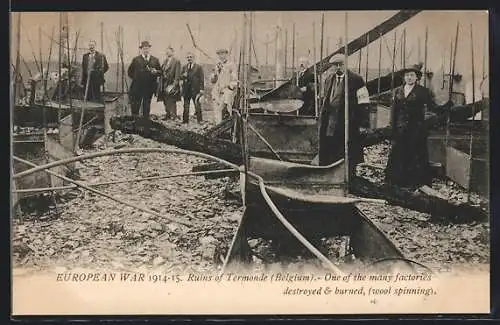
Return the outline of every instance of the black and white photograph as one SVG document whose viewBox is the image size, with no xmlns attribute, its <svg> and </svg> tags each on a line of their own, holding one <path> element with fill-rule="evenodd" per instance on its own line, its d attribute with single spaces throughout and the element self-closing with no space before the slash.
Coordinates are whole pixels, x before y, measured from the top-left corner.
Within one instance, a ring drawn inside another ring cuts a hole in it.
<svg viewBox="0 0 500 325">
<path fill-rule="evenodd" d="M 10 172 L 12 291 L 13 315 L 84 314 L 237 314 L 484 313 L 490 310 L 490 243 L 489 58 L 488 11 L 389 10 L 365 11 L 10 12 L 11 167 Z"/>
</svg>

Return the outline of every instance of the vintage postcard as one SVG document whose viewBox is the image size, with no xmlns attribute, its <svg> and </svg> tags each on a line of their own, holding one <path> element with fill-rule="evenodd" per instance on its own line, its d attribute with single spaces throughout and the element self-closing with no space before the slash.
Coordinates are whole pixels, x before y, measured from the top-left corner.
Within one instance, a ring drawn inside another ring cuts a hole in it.
<svg viewBox="0 0 500 325">
<path fill-rule="evenodd" d="M 13 316 L 33 315 L 354 314 L 490 313 L 489 116 L 488 11 L 393 11 L 173 12 L 11 12 L 11 239 Z"/>
</svg>

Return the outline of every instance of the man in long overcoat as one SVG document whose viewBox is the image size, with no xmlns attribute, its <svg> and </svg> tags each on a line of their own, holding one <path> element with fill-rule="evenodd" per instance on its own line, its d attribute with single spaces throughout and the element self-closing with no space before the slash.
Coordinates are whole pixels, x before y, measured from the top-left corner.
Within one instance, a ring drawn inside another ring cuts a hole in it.
<svg viewBox="0 0 500 325">
<path fill-rule="evenodd" d="M 108 71 L 109 67 L 106 57 L 103 53 L 96 51 L 96 41 L 89 41 L 89 51 L 83 55 L 82 62 L 82 80 L 81 85 L 84 92 L 87 91 L 87 100 L 90 101 L 103 102 L 102 93 L 102 88 L 105 82 L 104 74 Z"/>
<path fill-rule="evenodd" d="M 345 157 L 345 78 L 348 77 L 348 94 L 349 122 L 348 147 L 349 173 L 351 177 L 355 175 L 355 171 L 356 165 L 364 160 L 363 155 L 363 148 L 360 137 L 360 127 L 366 122 L 362 120 L 367 117 L 365 113 L 369 105 L 369 94 L 362 77 L 346 68 L 344 64 L 344 55 L 338 54 L 333 56 L 330 60 L 334 68 L 334 73 L 325 80 L 325 94 L 320 114 L 319 125 L 319 165 L 329 165 Z"/>
<path fill-rule="evenodd" d="M 174 55 L 174 49 L 169 46 L 166 50 L 166 58 L 161 67 L 161 76 L 159 81 L 158 92 L 157 96 L 158 100 L 163 101 L 166 113 L 165 120 L 170 119 L 177 119 L 177 109 L 176 104 L 180 99 L 180 75 L 181 65 L 179 60 Z"/>
<path fill-rule="evenodd" d="M 157 90 L 157 78 L 161 72 L 160 64 L 158 59 L 150 54 L 151 44 L 147 41 L 143 41 L 139 47 L 141 50 L 141 55 L 134 57 L 128 69 L 128 75 L 132 80 L 132 81 L 129 91 L 129 99 L 130 99 L 132 115 L 138 115 L 142 105 L 142 112 L 144 117 L 149 118 L 151 98 Z"/>
<path fill-rule="evenodd" d="M 236 88 L 238 85 L 238 79 L 237 68 L 235 64 L 229 60 L 229 51 L 225 48 L 221 48 L 216 51 L 219 61 L 216 65 L 210 79 L 213 85 L 212 94 L 212 99 L 214 103 L 215 121 L 218 124 L 224 119 L 232 115 L 232 108 L 236 92 Z"/>
</svg>

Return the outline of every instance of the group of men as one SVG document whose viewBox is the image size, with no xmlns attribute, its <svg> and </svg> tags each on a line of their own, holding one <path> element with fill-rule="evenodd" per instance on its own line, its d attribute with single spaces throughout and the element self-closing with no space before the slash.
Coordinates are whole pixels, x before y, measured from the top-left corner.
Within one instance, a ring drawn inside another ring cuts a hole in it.
<svg viewBox="0 0 500 325">
<path fill-rule="evenodd" d="M 151 45 L 149 41 L 142 41 L 139 47 L 141 53 L 133 59 L 127 70 L 127 74 L 132 81 L 129 91 L 129 98 L 132 115 L 139 115 L 142 109 L 142 116 L 149 118 L 153 95 L 164 104 L 165 112 L 164 120 L 182 118 L 177 115 L 177 102 L 183 101 L 182 123 L 188 123 L 191 101 L 194 105 L 196 118 L 199 123 L 203 121 L 201 103 L 205 90 L 205 74 L 202 66 L 195 62 L 195 55 L 189 51 L 186 56 L 186 63 L 182 65 L 180 60 L 176 57 L 174 49 L 170 46 L 165 50 L 165 60 L 161 64 L 159 59 L 150 53 Z M 228 59 L 229 51 L 225 49 L 220 49 L 215 52 L 218 56 L 218 61 L 210 78 L 213 85 L 212 96 L 215 114 L 215 121 L 220 122 L 225 117 L 231 114 L 234 97 L 237 84 L 237 71 L 233 62 Z M 82 86 L 85 90 L 87 100 L 96 101 L 102 101 L 102 88 L 104 84 L 104 75 L 109 68 L 105 55 L 95 50 L 95 42 L 90 41 L 88 53 L 84 54 L 82 62 L 83 73 L 82 78 Z"/>
<path fill-rule="evenodd" d="M 159 59 L 150 54 L 151 44 L 144 40 L 139 46 L 141 53 L 133 59 L 128 69 L 128 75 L 132 80 L 129 93 L 132 115 L 139 115 L 141 108 L 143 117 L 149 117 L 152 96 L 156 94 L 158 101 L 164 102 L 165 112 L 164 119 L 177 119 L 177 102 L 183 98 L 183 108 L 182 123 L 188 123 L 190 102 L 194 102 L 196 119 L 199 123 L 203 120 L 200 99 L 204 94 L 204 72 L 202 66 L 194 61 L 195 56 L 190 51 L 186 56 L 186 62 L 183 66 L 171 46 L 166 49 L 166 57 L 162 65 Z M 348 148 L 350 174 L 354 174 L 356 164 L 363 161 L 363 147 L 361 143 L 360 128 L 368 126 L 369 94 L 362 77 L 346 68 L 343 55 L 338 54 L 331 57 L 329 61 L 333 67 L 333 73 L 325 81 L 323 86 L 324 92 L 319 107 L 319 146 L 318 165 L 328 165 L 344 157 L 345 122 L 344 111 L 346 77 L 348 86 L 349 120 L 349 141 Z M 213 85 L 212 98 L 214 104 L 215 122 L 219 122 L 232 113 L 232 106 L 238 81 L 237 71 L 234 64 L 228 58 L 228 49 L 220 49 L 216 52 L 219 60 L 210 78 Z M 95 42 L 89 44 L 89 53 L 85 54 L 83 60 L 83 80 L 89 99 L 101 99 L 100 89 L 104 82 L 104 74 L 108 68 L 105 56 L 95 51 Z M 305 60 L 301 60 L 297 74 L 297 82 L 305 104 L 300 110 L 307 115 L 314 115 L 314 99 L 318 92 L 313 89 L 319 85 L 319 80 L 314 81 L 313 73 L 306 74 L 307 64 Z"/>
</svg>

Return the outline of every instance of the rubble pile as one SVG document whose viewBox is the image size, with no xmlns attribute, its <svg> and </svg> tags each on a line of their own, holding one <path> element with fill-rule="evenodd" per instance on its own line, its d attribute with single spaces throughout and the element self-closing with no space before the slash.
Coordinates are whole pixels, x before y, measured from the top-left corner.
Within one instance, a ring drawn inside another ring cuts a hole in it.
<svg viewBox="0 0 500 325">
<path fill-rule="evenodd" d="M 193 226 L 187 226 L 129 207 L 80 189 L 71 190 L 62 195 L 58 207 L 61 212 L 58 218 L 48 221 L 21 218 L 13 220 L 14 265 L 45 268 L 53 265 L 71 267 L 84 267 L 122 269 L 133 269 L 139 267 L 150 267 L 181 271 L 188 267 L 198 272 L 215 270 L 221 265 L 243 212 L 241 203 L 225 199 L 225 189 L 231 181 L 227 178 L 206 180 L 201 176 L 190 176 L 99 186 L 95 188 L 115 197 L 170 217 L 190 222 Z M 183 173 L 190 173 L 192 165 L 207 162 L 203 159 L 185 155 L 153 153 L 149 154 L 127 154 L 116 156 L 106 156 L 80 162 L 80 179 L 89 183 Z M 138 136 L 117 134 L 116 143 L 137 147 L 170 147 Z M 104 145 L 102 140 L 96 144 L 97 150 Z"/>
<path fill-rule="evenodd" d="M 181 272 L 210 272 L 220 268 L 243 213 L 241 202 L 234 194 L 239 191 L 237 180 L 228 178 L 206 179 L 201 176 L 190 176 L 99 186 L 95 188 L 128 202 L 158 212 L 163 218 L 123 205 L 80 189 L 75 189 L 62 193 L 57 206 L 60 215 L 51 219 L 35 218 L 13 219 L 13 241 L 14 265 L 45 268 L 53 266 L 105 268 L 119 270 L 150 268 Z M 429 215 L 396 206 L 361 203 L 357 206 L 382 230 L 408 258 L 440 271 L 459 265 L 487 269 L 489 261 L 489 223 L 457 224 L 433 221 Z M 144 153 L 102 157 L 79 162 L 80 179 L 89 183 L 182 173 L 189 173 L 194 165 L 208 162 L 200 158 L 180 154 Z M 300 268 L 319 265 L 317 259 L 299 244 L 292 257 L 286 257 L 282 254 L 285 243 L 277 243 L 250 237 L 249 244 L 253 253 L 254 271 L 276 266 Z M 365 148 L 365 161 L 372 166 L 358 167 L 358 174 L 374 182 L 383 182 L 383 169 L 386 164 L 390 144 L 388 142 Z M 116 132 L 113 140 L 101 138 L 90 151 L 130 146 L 169 148 L 173 147 L 134 135 L 126 135 Z M 356 261 L 349 261 L 348 237 L 322 238 L 317 248 L 336 264 L 348 262 L 355 266 Z M 453 200 L 462 200 L 466 192 L 457 186 L 442 180 L 435 180 L 431 187 Z M 182 124 L 178 121 L 161 121 L 165 123 L 203 133 L 212 126 L 210 122 Z M 488 204 L 486 199 L 473 194 L 472 199 L 475 204 Z M 169 217 L 191 222 L 189 226 L 170 221 Z"/>
</svg>

